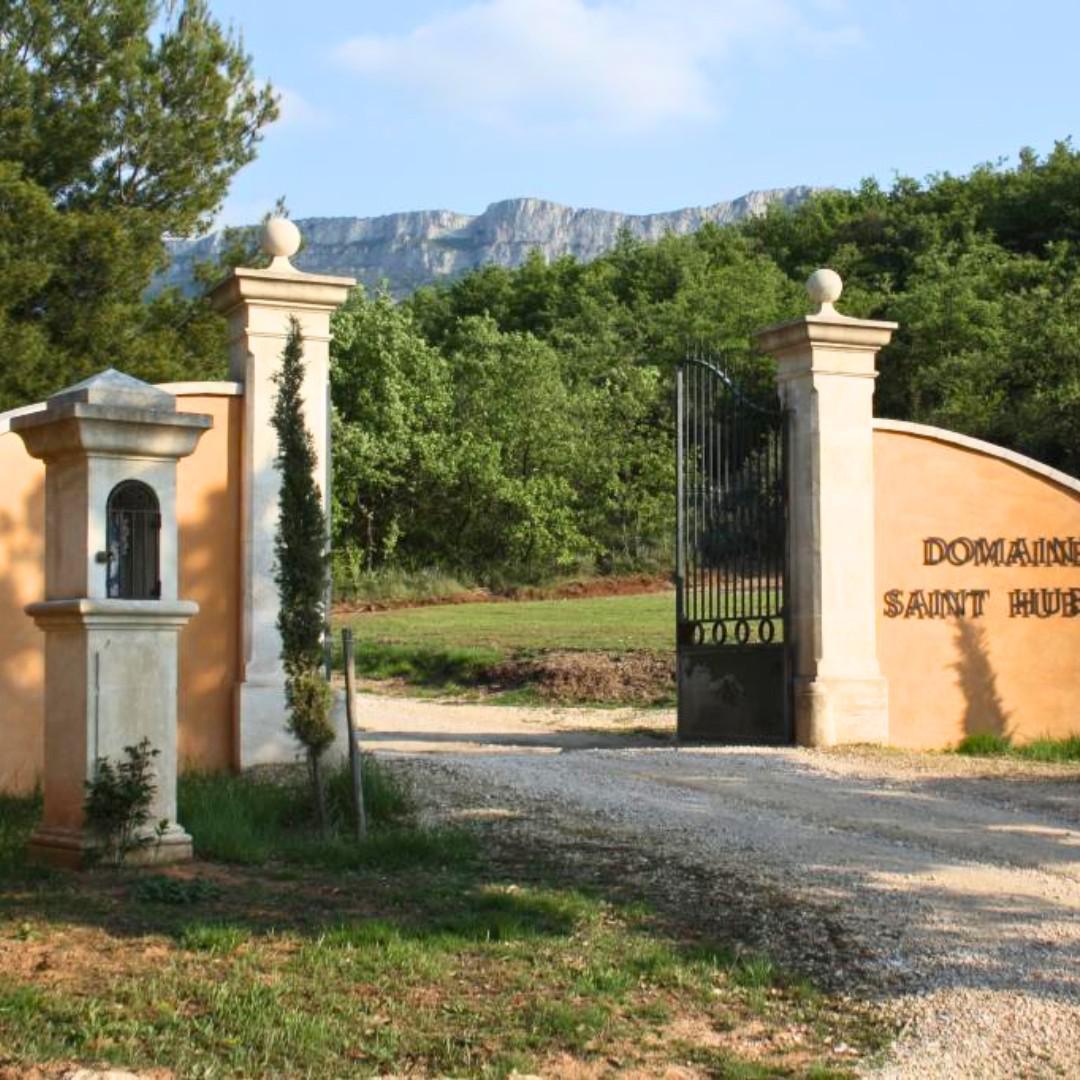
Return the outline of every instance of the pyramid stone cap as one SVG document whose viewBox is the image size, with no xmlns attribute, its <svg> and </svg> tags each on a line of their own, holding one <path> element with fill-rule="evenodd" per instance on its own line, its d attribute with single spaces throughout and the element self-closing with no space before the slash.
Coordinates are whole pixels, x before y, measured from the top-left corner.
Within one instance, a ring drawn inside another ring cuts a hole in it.
<svg viewBox="0 0 1080 1080">
<path fill-rule="evenodd" d="M 68 456 L 102 456 L 177 459 L 193 452 L 200 436 L 213 425 L 212 417 L 204 414 L 179 412 L 173 394 L 113 370 L 109 369 L 48 398 L 45 408 L 13 418 L 9 428 L 22 438 L 30 455 L 48 461 Z"/>
<path fill-rule="evenodd" d="M 110 368 L 51 396 L 46 403 L 48 408 L 77 403 L 91 405 L 151 410 L 159 412 L 176 412 L 176 399 L 167 392 L 116 370 Z"/>
</svg>

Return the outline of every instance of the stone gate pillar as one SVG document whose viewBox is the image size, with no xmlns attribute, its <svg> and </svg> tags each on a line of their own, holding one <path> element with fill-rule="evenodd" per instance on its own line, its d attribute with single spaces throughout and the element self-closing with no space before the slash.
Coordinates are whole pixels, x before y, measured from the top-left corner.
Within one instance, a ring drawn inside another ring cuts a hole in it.
<svg viewBox="0 0 1080 1080">
<path fill-rule="evenodd" d="M 263 228 L 262 249 L 273 259 L 266 269 L 237 268 L 210 293 L 211 304 L 225 315 L 228 323 L 231 378 L 244 384 L 242 491 L 241 593 L 243 674 L 236 691 L 236 762 L 238 766 L 295 759 L 298 747 L 285 728 L 286 712 L 280 636 L 277 627 L 278 593 L 274 578 L 274 542 L 278 520 L 279 475 L 275 466 L 277 439 L 270 422 L 277 388 L 273 380 L 280 367 L 291 315 L 299 321 L 303 336 L 305 369 L 304 396 L 305 421 L 314 438 L 318 460 L 316 477 L 329 513 L 329 364 L 330 316 L 345 300 L 354 278 L 309 274 L 296 270 L 289 261 L 301 244 L 297 227 L 286 219 L 271 219 Z"/>
<path fill-rule="evenodd" d="M 30 853 L 38 860 L 61 865 L 79 866 L 98 840 L 84 828 L 85 783 L 94 778 L 99 758 L 121 763 L 125 747 L 136 745 L 145 737 L 158 755 L 154 762 L 156 792 L 151 804 L 147 840 L 156 824 L 165 823 L 158 837 L 131 853 L 134 861 L 171 862 L 192 857 L 191 837 L 176 823 L 178 635 L 199 607 L 177 597 L 176 461 L 192 452 L 212 417 L 178 412 L 173 395 L 110 369 L 48 399 L 45 409 L 14 418 L 10 427 L 22 438 L 30 455 L 45 462 L 45 599 L 26 608 L 45 634 L 45 739 L 43 820 L 31 836 Z"/>
<path fill-rule="evenodd" d="M 888 693 L 877 658 L 872 407 L 876 353 L 889 342 L 897 323 L 852 319 L 834 310 L 843 285 L 835 271 L 818 269 L 807 282 L 808 294 L 818 307 L 814 314 L 759 331 L 754 337 L 759 348 L 777 359 L 780 398 L 790 415 L 789 470 L 789 580 L 787 589 L 793 645 L 795 738 L 800 745 L 819 746 L 857 742 L 885 743 L 888 739 Z"/>
</svg>

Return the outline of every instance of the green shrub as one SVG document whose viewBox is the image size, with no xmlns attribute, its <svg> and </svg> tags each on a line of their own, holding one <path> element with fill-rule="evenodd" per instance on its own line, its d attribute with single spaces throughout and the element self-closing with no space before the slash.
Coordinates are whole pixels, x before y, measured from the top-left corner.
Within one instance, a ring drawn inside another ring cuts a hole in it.
<svg viewBox="0 0 1080 1080">
<path fill-rule="evenodd" d="M 159 822 L 156 834 L 144 832 L 151 817 L 150 807 L 157 789 L 153 774 L 153 761 L 161 752 L 153 747 L 145 737 L 139 743 L 124 748 L 124 759 L 115 765 L 106 757 L 97 758 L 93 779 L 85 784 L 84 816 L 87 828 L 97 838 L 100 848 L 96 854 L 116 865 L 120 865 L 129 853 L 155 842 L 168 822 Z"/>
</svg>

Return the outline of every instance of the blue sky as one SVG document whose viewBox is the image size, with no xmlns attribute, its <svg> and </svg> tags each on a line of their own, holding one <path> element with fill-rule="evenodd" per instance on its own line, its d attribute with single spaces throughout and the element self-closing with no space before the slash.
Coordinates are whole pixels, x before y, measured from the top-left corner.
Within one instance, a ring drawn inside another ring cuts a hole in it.
<svg viewBox="0 0 1080 1080">
<path fill-rule="evenodd" d="M 497 199 L 531 195 L 573 205 L 642 212 L 713 203 L 751 190 L 800 184 L 851 186 L 867 175 L 889 182 L 895 174 L 963 173 L 979 162 L 1014 156 L 1024 144 L 1045 153 L 1057 139 L 1080 134 L 1080 2 L 983 0 L 424 0 L 372 3 L 367 0 L 209 0 L 216 17 L 240 30 L 258 72 L 283 94 L 283 117 L 267 134 L 256 160 L 236 177 L 221 220 L 233 224 L 254 221 L 283 194 L 294 217 L 379 214 L 402 210 L 443 208 L 475 213 Z"/>
</svg>

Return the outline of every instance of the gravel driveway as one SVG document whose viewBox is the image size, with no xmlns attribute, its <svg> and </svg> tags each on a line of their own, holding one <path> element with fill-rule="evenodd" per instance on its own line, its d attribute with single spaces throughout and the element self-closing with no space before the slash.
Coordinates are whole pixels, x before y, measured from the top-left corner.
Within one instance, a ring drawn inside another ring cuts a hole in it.
<svg viewBox="0 0 1080 1080">
<path fill-rule="evenodd" d="M 504 827 L 561 837 L 567 848 L 607 846 L 635 853 L 632 874 L 643 882 L 661 880 L 722 918 L 740 920 L 740 933 L 833 988 L 884 1002 L 901 1031 L 888 1061 L 875 1065 L 876 1074 L 891 1077 L 1080 1076 L 1080 768 L 875 751 L 691 749 L 658 742 L 656 733 L 670 728 L 670 716 L 613 711 L 507 709 L 364 697 L 362 711 L 368 746 L 402 756 L 402 767 L 424 779 L 416 788 L 437 814 L 502 820 Z"/>
</svg>

